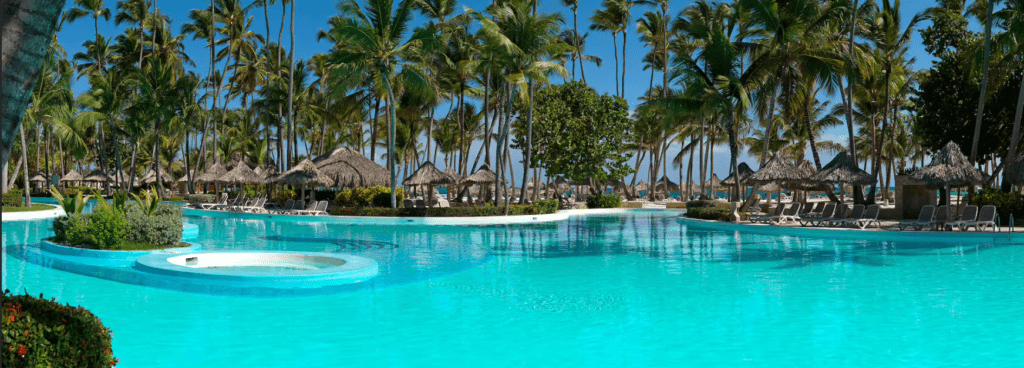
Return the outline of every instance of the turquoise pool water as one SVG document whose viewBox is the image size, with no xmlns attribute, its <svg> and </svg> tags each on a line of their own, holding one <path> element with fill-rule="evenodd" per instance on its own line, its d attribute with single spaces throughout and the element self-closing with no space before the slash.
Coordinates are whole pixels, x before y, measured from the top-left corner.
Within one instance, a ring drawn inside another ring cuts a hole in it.
<svg viewBox="0 0 1024 368">
<path fill-rule="evenodd" d="M 817 367 L 1013 367 L 1024 363 L 1024 305 L 1019 300 L 1024 288 L 1024 247 L 1003 240 L 966 243 L 804 238 L 759 235 L 690 229 L 676 221 L 671 212 L 636 211 L 621 215 L 576 217 L 554 224 L 476 227 L 357 226 L 201 218 L 186 219 L 200 226 L 199 242 L 209 249 L 339 252 L 373 258 L 380 265 L 379 277 L 343 293 L 308 297 L 260 298 L 199 294 L 118 283 L 51 269 L 18 259 L 16 251 L 50 234 L 48 221 L 3 224 L 3 288 L 48 296 L 93 310 L 114 333 L 114 350 L 123 367 Z"/>
</svg>

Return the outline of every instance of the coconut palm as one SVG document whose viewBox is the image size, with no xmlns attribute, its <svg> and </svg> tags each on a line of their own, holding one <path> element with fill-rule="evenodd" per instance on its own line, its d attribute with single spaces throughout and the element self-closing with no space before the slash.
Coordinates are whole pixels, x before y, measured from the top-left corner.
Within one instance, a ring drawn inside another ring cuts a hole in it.
<svg viewBox="0 0 1024 368">
<path fill-rule="evenodd" d="M 329 31 L 335 39 L 346 45 L 332 52 L 332 60 L 340 65 L 333 75 L 341 80 L 366 75 L 371 69 L 387 94 L 389 135 L 388 144 L 388 162 L 391 178 L 392 208 L 397 207 L 395 193 L 397 185 L 394 144 L 396 111 L 395 87 L 433 94 L 433 90 L 429 83 L 429 79 L 418 66 L 405 62 L 420 48 L 434 40 L 431 34 L 423 31 L 415 32 L 409 39 L 405 38 L 412 16 L 414 0 L 402 0 L 396 7 L 393 0 L 367 0 L 365 10 L 354 0 L 344 0 L 338 6 L 339 10 L 344 18 Z"/>
<path fill-rule="evenodd" d="M 986 0 L 987 3 L 985 17 L 984 49 L 983 64 L 983 72 L 977 112 L 971 152 L 968 160 L 972 163 L 976 163 L 978 146 L 981 132 L 981 128 L 989 79 L 990 58 L 991 54 L 993 14 L 994 5 L 997 0 Z"/>
</svg>

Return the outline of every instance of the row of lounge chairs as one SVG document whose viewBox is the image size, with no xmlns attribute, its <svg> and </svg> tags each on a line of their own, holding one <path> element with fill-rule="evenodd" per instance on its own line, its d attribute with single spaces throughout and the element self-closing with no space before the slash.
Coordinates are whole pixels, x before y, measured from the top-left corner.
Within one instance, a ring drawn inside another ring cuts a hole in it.
<svg viewBox="0 0 1024 368">
<path fill-rule="evenodd" d="M 233 199 L 228 199 L 227 193 L 222 193 L 217 202 L 211 203 L 200 204 L 198 208 L 206 210 L 219 210 L 236 212 L 263 213 L 293 214 L 300 215 L 327 215 L 328 201 L 310 201 L 308 207 L 303 200 L 288 200 L 282 208 L 274 209 L 270 209 L 266 207 L 267 203 L 267 196 L 260 196 L 247 199 L 245 194 L 243 193 Z"/>
<path fill-rule="evenodd" d="M 832 201 L 826 203 L 817 203 L 812 207 L 806 208 L 800 203 L 788 203 L 777 206 L 771 214 L 752 214 L 749 220 L 753 223 L 771 223 L 780 224 L 788 222 L 798 222 L 802 226 L 828 226 L 833 227 L 854 226 L 864 229 L 873 224 L 877 227 L 881 227 L 878 218 L 881 206 L 873 205 L 866 207 L 862 205 L 855 205 L 849 217 L 842 217 L 842 211 L 837 211 L 838 205 Z M 801 212 L 802 208 L 808 211 Z"/>
<path fill-rule="evenodd" d="M 989 205 L 981 207 L 979 215 L 979 208 L 974 205 L 969 205 L 964 208 L 958 219 L 950 215 L 950 206 L 944 205 L 937 208 L 932 205 L 925 205 L 922 209 L 917 219 L 913 220 L 904 220 L 899 223 L 899 230 L 911 228 L 915 230 L 921 230 L 927 227 L 933 230 L 948 230 L 958 229 L 962 231 L 966 231 L 972 227 L 978 231 L 984 231 L 990 227 L 998 229 L 998 225 L 994 222 L 997 216 L 996 207 Z"/>
<path fill-rule="evenodd" d="M 303 200 L 295 200 L 289 199 L 282 208 L 274 211 L 275 213 L 280 214 L 305 215 L 318 216 L 325 216 L 329 214 L 326 211 L 329 204 L 329 201 L 310 201 L 308 207 Z"/>
</svg>

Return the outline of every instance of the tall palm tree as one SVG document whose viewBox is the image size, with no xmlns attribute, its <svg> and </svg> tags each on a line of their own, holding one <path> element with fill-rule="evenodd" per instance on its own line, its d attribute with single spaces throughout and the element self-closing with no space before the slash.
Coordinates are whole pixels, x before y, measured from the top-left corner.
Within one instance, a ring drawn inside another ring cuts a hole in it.
<svg viewBox="0 0 1024 368">
<path fill-rule="evenodd" d="M 571 46 L 568 56 L 573 61 L 572 72 L 572 77 L 575 81 L 575 70 L 576 61 L 579 61 L 581 76 L 584 83 L 587 84 L 584 63 L 585 62 L 593 63 L 600 68 L 603 61 L 600 57 L 585 54 L 586 40 L 590 33 L 586 33 L 580 35 L 571 30 L 565 30 L 559 35 L 560 41 Z"/>
<path fill-rule="evenodd" d="M 102 17 L 105 21 L 109 21 L 111 14 L 109 8 L 106 8 L 103 0 L 75 0 L 76 7 L 68 10 L 65 15 L 65 19 L 70 23 L 87 16 L 91 16 L 94 21 L 94 28 L 95 40 L 94 47 L 96 54 L 96 69 L 101 73 L 105 72 L 104 58 L 102 53 L 107 48 L 100 45 L 106 45 L 106 41 L 101 41 L 101 37 L 98 31 L 98 19 Z M 106 159 L 105 139 L 104 130 L 101 124 L 97 123 L 97 129 L 99 133 L 100 141 L 100 148 L 99 146 L 101 164 L 99 166 L 101 171 L 105 176 L 108 163 Z M 109 182 L 104 182 L 105 190 L 109 190 Z"/>
<path fill-rule="evenodd" d="M 1022 46 L 1020 41 L 1024 39 L 1024 0 L 1006 0 L 1004 9 L 992 14 L 1000 23 L 1000 28 L 1005 30 L 994 38 L 1000 47 L 1011 52 L 1015 51 L 1020 54 Z M 1024 80 L 1022 80 L 1015 115 L 1010 144 L 1007 155 L 1003 162 L 1011 162 L 1017 158 L 1017 146 L 1020 140 L 1020 127 L 1024 110 Z M 1003 174 L 1002 188 L 1005 192 L 1010 190 L 1011 182 L 1008 171 L 1004 169 Z"/>
<path fill-rule="evenodd" d="M 467 8 L 467 12 L 480 22 L 487 44 L 501 60 L 506 72 L 505 78 L 508 103 L 505 124 L 498 141 L 506 141 L 511 127 L 511 103 L 517 89 L 519 97 L 525 97 L 528 107 L 526 121 L 527 129 L 524 162 L 527 168 L 533 165 L 531 160 L 532 148 L 533 98 L 529 84 L 533 82 L 545 82 L 548 74 L 568 75 L 566 69 L 558 63 L 550 61 L 551 57 L 568 51 L 571 46 L 561 42 L 557 37 L 560 26 L 564 22 L 560 14 L 537 14 L 534 10 L 532 1 L 512 0 L 491 7 L 488 12 L 491 18 Z M 523 175 L 523 193 L 529 180 L 529 170 L 525 169 Z M 506 146 L 498 156 L 498 162 L 504 162 L 503 158 L 508 150 Z M 504 175 L 505 169 L 500 169 L 499 176 Z M 502 190 L 507 190 L 507 185 L 501 184 Z M 507 214 L 509 201 L 505 202 Z M 522 202 L 526 196 L 521 196 Z"/>
<path fill-rule="evenodd" d="M 424 31 L 415 32 L 409 39 L 404 38 L 412 18 L 412 11 L 415 0 L 402 0 L 396 7 L 393 0 L 367 0 L 365 10 L 360 7 L 356 0 L 343 0 L 338 6 L 342 19 L 330 31 L 336 41 L 343 44 L 332 53 L 332 60 L 340 66 L 334 73 L 334 77 L 347 81 L 365 75 L 368 70 L 373 70 L 387 95 L 389 136 L 388 143 L 388 165 L 390 172 L 392 207 L 397 209 L 396 192 L 397 186 L 394 143 L 396 110 L 395 88 L 411 89 L 430 94 L 434 92 L 427 76 L 418 66 L 407 62 L 423 44 L 435 41 L 432 35 Z"/>
<path fill-rule="evenodd" d="M 606 31 L 611 33 L 613 38 L 613 52 L 615 64 L 615 84 L 616 88 L 615 93 L 616 96 L 622 97 L 620 88 L 619 69 L 619 60 L 617 36 L 620 30 L 620 25 L 615 18 L 614 14 L 610 11 L 606 9 L 598 9 L 590 19 L 591 23 L 590 29 L 598 31 Z M 610 0 L 605 0 L 605 6 L 608 6 Z"/>
<path fill-rule="evenodd" d="M 983 68 L 980 93 L 977 112 L 971 152 L 969 159 L 972 164 L 976 163 L 978 146 L 981 132 L 981 127 L 985 104 L 989 77 L 990 58 L 991 54 L 993 13 L 994 3 L 998 0 L 987 0 L 987 9 L 985 19 L 985 30 Z"/>
<path fill-rule="evenodd" d="M 573 43 L 569 43 L 574 49 L 576 51 L 580 50 L 581 46 L 579 42 L 578 17 L 579 0 L 561 0 L 562 4 L 570 8 L 572 12 L 573 16 L 573 28 L 572 33 L 575 37 L 572 38 Z M 576 60 L 574 59 L 572 60 L 573 64 L 573 71 L 575 71 L 575 66 Z M 580 64 L 581 72 L 582 74 L 582 60 L 580 60 Z M 573 77 L 575 80 L 575 73 L 573 73 Z"/>
</svg>

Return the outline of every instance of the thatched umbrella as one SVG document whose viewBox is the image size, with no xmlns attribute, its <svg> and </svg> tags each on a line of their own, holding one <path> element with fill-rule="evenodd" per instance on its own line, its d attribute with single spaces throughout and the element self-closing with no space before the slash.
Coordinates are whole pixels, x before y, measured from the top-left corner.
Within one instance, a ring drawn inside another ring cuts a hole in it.
<svg viewBox="0 0 1024 368">
<path fill-rule="evenodd" d="M 390 174 L 387 169 L 356 151 L 345 147 L 340 147 L 327 154 L 315 158 L 311 161 L 321 172 L 334 180 L 338 187 L 365 187 L 379 185 L 386 186 L 390 185 Z"/>
<path fill-rule="evenodd" d="M 195 182 L 204 183 L 214 183 L 222 176 L 227 173 L 227 170 L 222 164 L 218 163 L 208 168 L 202 175 L 200 175 L 194 179 Z"/>
<path fill-rule="evenodd" d="M 739 181 L 740 185 L 744 186 L 750 183 L 750 178 L 755 172 L 744 162 L 739 164 L 738 165 L 737 170 L 739 173 Z M 722 184 L 727 185 L 734 185 L 736 180 L 735 176 L 735 172 L 729 175 L 726 179 L 722 180 Z"/>
<path fill-rule="evenodd" d="M 234 169 L 217 179 L 217 183 L 240 185 L 259 185 L 264 184 L 265 179 L 251 169 L 245 163 L 241 163 L 234 168 Z"/>
<path fill-rule="evenodd" d="M 841 151 L 837 156 L 808 179 L 809 181 L 814 182 L 832 184 L 839 183 L 857 185 L 870 185 L 876 182 L 874 176 L 859 168 L 846 151 Z"/>
<path fill-rule="evenodd" d="M 446 173 L 441 171 L 431 162 L 427 161 L 420 166 L 416 171 L 403 181 L 403 185 L 408 186 L 412 186 L 427 187 L 428 197 L 433 191 L 435 185 L 449 185 L 457 183 L 458 181 Z M 432 198 L 427 198 L 428 205 L 432 206 Z"/>
<path fill-rule="evenodd" d="M 679 185 L 673 182 L 669 179 L 664 176 L 659 180 L 654 185 L 655 190 L 659 190 L 663 189 L 668 192 L 675 191 L 679 191 L 680 188 Z"/>
<path fill-rule="evenodd" d="M 949 188 L 964 187 L 985 182 L 987 178 L 985 174 L 972 165 L 956 144 L 950 141 L 947 145 L 933 155 L 929 164 L 911 173 L 910 178 L 923 183 L 928 186 L 942 188 L 949 196 Z M 949 204 L 948 197 L 946 203 Z"/>
<path fill-rule="evenodd" d="M 44 183 L 48 181 L 46 178 L 44 173 L 40 171 L 31 176 L 29 180 L 31 184 L 32 183 L 42 182 Z"/>
<path fill-rule="evenodd" d="M 812 162 L 802 160 L 800 164 L 796 166 L 797 175 L 802 179 L 796 180 L 790 180 L 783 183 L 784 186 L 791 189 L 807 191 L 831 191 L 830 185 L 819 182 L 815 182 L 809 179 L 814 176 L 817 170 Z"/>
<path fill-rule="evenodd" d="M 963 154 L 958 146 L 951 141 L 944 148 L 933 154 L 929 164 L 915 171 L 910 175 L 911 179 L 923 182 L 927 185 L 935 187 L 961 187 L 984 182 L 987 178 L 982 172 L 973 166 Z"/>
<path fill-rule="evenodd" d="M 141 182 L 146 185 L 152 185 L 156 183 L 157 177 L 155 171 L 150 171 L 141 178 Z M 165 171 L 160 171 L 160 180 L 164 183 L 174 183 L 176 180 Z"/>
<path fill-rule="evenodd" d="M 495 173 L 489 169 L 489 166 L 485 164 L 479 168 L 476 172 L 467 177 L 462 180 L 461 184 L 490 184 L 495 183 L 497 177 Z"/>
<path fill-rule="evenodd" d="M 95 169 L 85 176 L 81 181 L 85 182 L 102 183 L 112 180 L 112 178 L 104 174 L 100 169 Z"/>
<path fill-rule="evenodd" d="M 75 183 L 80 182 L 83 180 L 83 176 L 76 171 L 77 170 L 72 169 L 59 180 L 62 182 L 68 182 Z"/>
<path fill-rule="evenodd" d="M 771 182 L 793 180 L 801 180 L 806 178 L 801 176 L 799 171 L 793 163 L 777 154 L 767 162 L 759 170 L 748 177 L 747 181 L 765 184 Z"/>
<path fill-rule="evenodd" d="M 234 152 L 231 157 L 226 166 L 229 170 L 236 168 L 239 164 L 243 164 L 247 166 L 255 166 L 250 157 L 240 152 Z"/>
<path fill-rule="evenodd" d="M 711 178 L 706 181 L 705 181 L 704 185 L 707 187 L 720 187 L 723 185 L 722 180 L 721 181 L 717 175 L 718 174 L 712 174 Z"/>
<path fill-rule="evenodd" d="M 272 181 L 285 185 L 293 185 L 301 187 L 302 195 L 302 199 L 305 199 L 305 186 L 323 187 L 327 187 L 334 184 L 334 180 L 330 177 L 322 173 L 311 160 L 305 159 L 293 168 L 273 179 Z"/>
<path fill-rule="evenodd" d="M 635 186 L 635 190 L 640 191 L 644 191 L 649 189 L 649 185 L 645 180 L 641 179 Z"/>
</svg>

